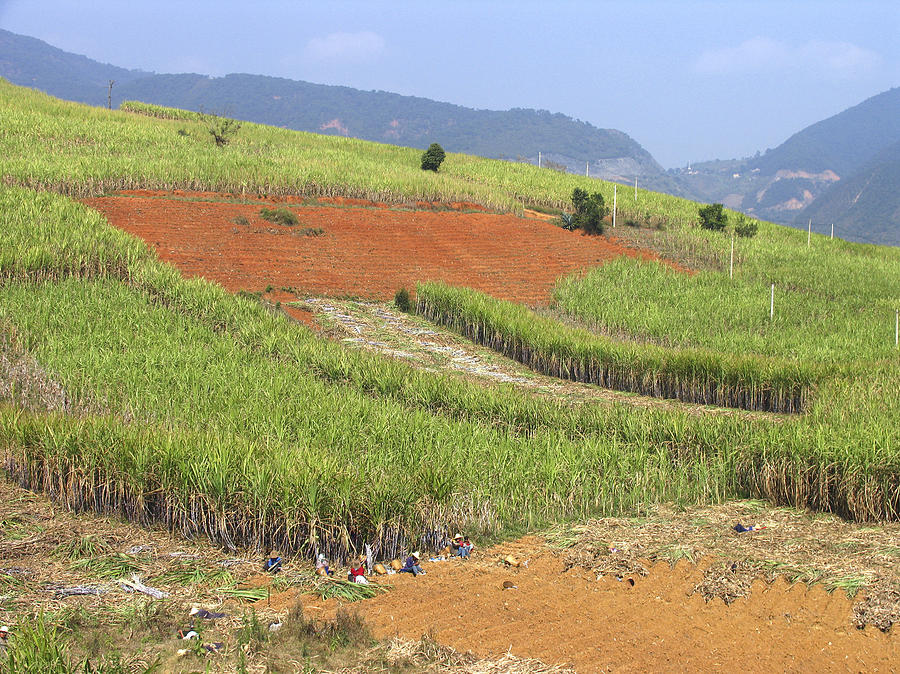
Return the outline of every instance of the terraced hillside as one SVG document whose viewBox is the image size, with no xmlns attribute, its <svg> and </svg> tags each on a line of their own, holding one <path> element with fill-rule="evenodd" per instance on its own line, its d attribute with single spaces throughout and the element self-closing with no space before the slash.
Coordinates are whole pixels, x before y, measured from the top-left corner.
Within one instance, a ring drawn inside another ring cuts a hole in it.
<svg viewBox="0 0 900 674">
<path fill-rule="evenodd" d="M 762 222 L 756 239 L 738 241 L 733 282 L 728 280 L 729 238 L 696 227 L 696 204 L 642 191 L 617 195 L 619 226 L 635 241 L 694 267 L 698 273 L 673 275 L 654 263 L 614 264 L 584 277 L 581 304 L 570 304 L 565 283 L 556 289 L 560 322 L 535 332 L 517 331 L 519 309 L 489 297 L 455 305 L 459 321 L 515 353 L 540 352 L 551 374 L 569 376 L 584 363 L 618 367 L 637 380 L 689 382 L 702 375 L 708 389 L 753 387 L 763 398 L 776 381 L 803 393 L 790 418 L 774 424 L 763 415 L 697 415 L 676 406 L 632 405 L 626 400 L 585 404 L 537 396 L 509 385 L 492 386 L 334 344 L 250 296 L 236 296 L 203 279 L 186 279 L 158 257 L 166 241 L 142 242 L 112 227 L 98 212 L 73 201 L 128 190 L 228 192 L 237 203 L 263 197 L 288 207 L 299 198 L 348 197 L 415 209 L 420 202 L 473 204 L 482 210 L 521 214 L 526 207 L 563 208 L 576 185 L 612 197 L 613 185 L 516 164 L 450 155 L 438 174 L 420 171 L 417 151 L 246 124 L 226 147 L 216 147 L 200 119 L 177 111 L 153 109 L 155 116 L 87 108 L 0 83 L 3 237 L 0 252 L 0 322 L 5 362 L 31 365 L 6 368 L 8 405 L 0 411 L 0 434 L 7 473 L 22 484 L 49 492 L 71 508 L 113 512 L 234 547 L 278 547 L 304 553 L 322 549 L 340 559 L 368 542 L 381 554 L 435 544 L 450 527 L 491 535 L 595 515 L 635 512 L 657 502 L 704 503 L 751 495 L 862 520 L 897 519 L 900 509 L 897 451 L 900 392 L 893 328 L 900 274 L 898 251 L 826 241 Z M 506 257 L 524 262 L 534 256 L 511 232 Z M 775 321 L 759 321 L 767 310 L 769 281 L 781 292 Z M 716 306 L 728 289 L 745 304 L 726 317 Z M 484 279 L 483 261 L 459 258 L 464 274 Z M 667 319 L 664 310 L 679 292 L 683 308 Z M 64 392 L 52 400 L 28 392 L 49 388 Z M 298 296 L 319 291 L 280 281 Z M 828 348 L 796 347 L 801 335 Z M 645 315 L 664 316 L 650 328 L 636 319 Z M 429 225 L 439 230 L 454 214 Z"/>
</svg>

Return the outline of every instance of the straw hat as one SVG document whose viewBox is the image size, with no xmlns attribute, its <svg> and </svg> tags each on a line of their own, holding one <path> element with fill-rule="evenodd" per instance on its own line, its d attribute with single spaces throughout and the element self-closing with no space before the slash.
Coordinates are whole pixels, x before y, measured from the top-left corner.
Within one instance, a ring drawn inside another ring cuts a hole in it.
<svg viewBox="0 0 900 674">
<path fill-rule="evenodd" d="M 1 633 L 5 634 L 9 632 L 9 627 L 5 625 L 1 626 L 0 627 L 0 633 Z"/>
<path fill-rule="evenodd" d="M 317 560 L 321 562 L 324 562 L 326 559 L 326 557 L 324 553 L 319 553 L 317 557 Z"/>
<path fill-rule="evenodd" d="M 413 552 L 411 556 L 418 560 L 420 559 L 420 554 L 417 550 L 416 552 Z"/>
<path fill-rule="evenodd" d="M 382 575 L 388 574 L 387 573 L 387 571 L 384 565 L 380 563 L 376 563 L 374 566 L 374 570 L 377 574 Z"/>
<path fill-rule="evenodd" d="M 458 540 L 463 539 L 463 535 L 461 533 L 457 533 L 454 537 L 454 540 Z"/>
<path fill-rule="evenodd" d="M 397 559 L 393 559 L 390 563 L 391 568 L 395 571 L 398 571 L 403 568 L 403 564 Z"/>
</svg>

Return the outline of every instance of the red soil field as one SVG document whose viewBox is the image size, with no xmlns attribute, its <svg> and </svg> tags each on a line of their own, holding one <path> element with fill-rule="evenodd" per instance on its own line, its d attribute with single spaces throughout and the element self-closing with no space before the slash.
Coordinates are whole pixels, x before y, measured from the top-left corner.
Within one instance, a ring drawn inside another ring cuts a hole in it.
<svg viewBox="0 0 900 674">
<path fill-rule="evenodd" d="M 228 203 L 229 195 L 178 195 L 143 192 L 89 199 L 84 202 L 104 214 L 112 224 L 145 240 L 163 260 L 176 265 L 186 277 L 204 277 L 232 291 L 292 288 L 301 294 L 343 296 L 388 300 L 402 286 L 413 292 L 416 281 L 442 280 L 450 284 L 469 286 L 498 297 L 531 305 L 547 304 L 553 284 L 559 277 L 597 265 L 621 255 L 653 257 L 600 237 L 589 237 L 566 231 L 542 219 L 472 211 L 473 205 L 455 203 L 452 210 L 419 209 L 402 210 L 355 200 L 340 200 L 333 206 L 303 203 L 298 197 L 289 207 L 300 218 L 300 225 L 284 227 L 263 220 L 258 213 L 268 202 Z M 322 236 L 301 236 L 303 229 L 324 229 Z M 249 226 L 232 223 L 238 215 L 248 219 Z"/>
<path fill-rule="evenodd" d="M 399 636 L 417 640 L 427 629 L 441 643 L 482 656 L 495 655 L 511 650 L 514 655 L 539 659 L 550 664 L 568 664 L 580 672 L 659 672 L 710 671 L 771 672 L 891 671 L 900 661 L 900 648 L 894 635 L 871 627 L 859 631 L 851 623 L 852 602 L 841 593 L 827 594 L 821 587 L 791 586 L 781 578 L 771 585 L 757 580 L 750 595 L 727 606 L 719 598 L 709 602 L 689 592 L 702 577 L 703 566 L 682 562 L 673 569 L 665 562 L 654 566 L 646 578 L 634 577 L 635 585 L 609 577 L 598 580 L 582 569 L 565 570 L 561 559 L 540 551 L 539 541 L 526 538 L 503 546 L 503 554 L 513 553 L 519 560 L 534 555 L 527 569 L 505 569 L 497 552 L 466 562 L 456 560 L 425 565 L 429 575 L 413 578 L 404 573 L 390 578 L 395 590 L 364 602 L 366 616 L 378 637 Z M 515 589 L 503 589 L 506 579 L 517 585 Z"/>
</svg>

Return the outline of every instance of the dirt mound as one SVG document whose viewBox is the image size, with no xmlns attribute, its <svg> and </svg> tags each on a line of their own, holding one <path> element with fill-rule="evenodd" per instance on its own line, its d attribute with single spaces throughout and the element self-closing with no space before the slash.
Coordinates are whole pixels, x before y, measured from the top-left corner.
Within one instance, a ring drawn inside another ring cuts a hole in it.
<svg viewBox="0 0 900 674">
<path fill-rule="evenodd" d="M 392 208 L 347 200 L 329 207 L 296 199 L 289 202 L 301 223 L 292 227 L 278 226 L 260 219 L 260 204 L 267 200 L 238 201 L 231 195 L 135 193 L 129 195 L 87 199 L 85 203 L 103 213 L 112 224 L 143 239 L 189 277 L 204 277 L 232 290 L 261 291 L 268 286 L 290 288 L 306 294 L 391 299 L 399 287 L 414 288 L 416 281 L 436 280 L 473 287 L 501 298 L 533 305 L 548 303 L 552 286 L 558 277 L 597 265 L 620 255 L 639 255 L 636 251 L 602 237 L 585 237 L 540 220 L 504 214 L 450 210 Z M 472 205 L 454 204 L 465 209 Z"/>
</svg>

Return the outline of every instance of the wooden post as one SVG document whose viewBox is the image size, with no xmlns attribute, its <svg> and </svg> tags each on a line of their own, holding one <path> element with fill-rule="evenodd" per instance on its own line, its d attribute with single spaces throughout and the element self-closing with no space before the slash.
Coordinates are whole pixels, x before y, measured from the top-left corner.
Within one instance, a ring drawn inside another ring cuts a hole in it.
<svg viewBox="0 0 900 674">
<path fill-rule="evenodd" d="M 808 223 L 808 240 L 807 245 L 808 249 L 810 247 L 811 233 L 811 218 Z"/>
<path fill-rule="evenodd" d="M 900 349 L 900 310 L 897 310 L 895 314 L 895 347 Z"/>
<path fill-rule="evenodd" d="M 539 160 L 538 165 L 540 169 L 542 166 L 542 158 L 541 151 L 539 151 Z"/>
<path fill-rule="evenodd" d="M 617 185 L 614 184 L 614 201 L 612 217 L 612 225 L 614 229 L 616 226 L 616 221 L 617 199 Z"/>
<path fill-rule="evenodd" d="M 638 179 L 639 178 L 635 177 L 634 188 L 634 199 L 635 203 L 637 199 L 637 189 Z"/>
<path fill-rule="evenodd" d="M 834 223 L 831 223 L 831 240 L 833 240 L 834 236 Z"/>
<path fill-rule="evenodd" d="M 589 177 L 589 162 L 586 162 L 586 177 Z"/>
<path fill-rule="evenodd" d="M 108 109 L 111 109 L 111 94 L 112 88 L 115 83 L 115 81 L 110 79 L 108 82 Z"/>
<path fill-rule="evenodd" d="M 733 269 L 734 247 L 734 234 L 732 231 L 731 236 L 731 243 L 730 266 L 730 278 L 733 279 Z"/>
<path fill-rule="evenodd" d="M 771 284 L 770 307 L 770 321 L 774 319 L 774 283 Z"/>
</svg>

